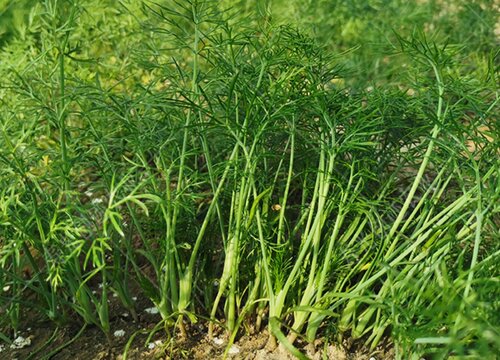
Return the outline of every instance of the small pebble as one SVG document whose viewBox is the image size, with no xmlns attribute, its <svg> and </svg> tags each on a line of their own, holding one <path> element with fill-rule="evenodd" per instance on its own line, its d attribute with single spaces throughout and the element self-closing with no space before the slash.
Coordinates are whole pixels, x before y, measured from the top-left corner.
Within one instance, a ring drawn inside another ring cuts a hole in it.
<svg viewBox="0 0 500 360">
<path fill-rule="evenodd" d="M 144 310 L 146 313 L 153 314 L 158 314 L 159 312 L 158 308 L 156 307 L 150 307 L 152 308 L 147 308 Z"/>
<path fill-rule="evenodd" d="M 237 354 L 241 351 L 239 349 L 236 345 L 232 345 L 228 351 L 228 354 L 235 355 L 233 354 Z"/>
<path fill-rule="evenodd" d="M 224 344 L 224 340 L 217 337 L 214 337 L 216 338 L 212 338 L 214 339 L 212 340 L 215 345 L 219 345 L 219 346 Z"/>
<path fill-rule="evenodd" d="M 91 204 L 93 204 L 93 205 L 102 203 L 105 201 L 101 198 L 95 198 L 91 200 Z"/>
<path fill-rule="evenodd" d="M 13 342 L 10 346 L 11 349 L 21 349 L 30 345 L 31 345 L 31 338 L 25 338 L 21 336 L 18 336 Z"/>
<path fill-rule="evenodd" d="M 148 344 L 148 349 L 152 350 L 153 349 L 157 346 L 161 345 L 162 343 L 162 341 L 161 340 L 157 340 L 154 342 L 152 342 Z"/>
<path fill-rule="evenodd" d="M 117 330 L 114 332 L 114 336 L 117 337 L 123 337 L 125 335 L 125 331 L 123 330 Z"/>
</svg>

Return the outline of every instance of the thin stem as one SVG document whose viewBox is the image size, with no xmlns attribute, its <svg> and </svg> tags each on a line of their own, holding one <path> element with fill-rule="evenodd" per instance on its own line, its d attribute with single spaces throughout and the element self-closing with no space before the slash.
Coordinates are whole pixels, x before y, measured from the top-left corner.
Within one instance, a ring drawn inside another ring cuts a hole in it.
<svg viewBox="0 0 500 360">
<path fill-rule="evenodd" d="M 405 216 L 411 204 L 414 200 L 415 193 L 420 185 L 421 181 L 429 163 L 431 155 L 433 151 L 435 142 L 442 126 L 442 122 L 444 117 L 443 110 L 443 102 L 444 86 L 439 71 L 436 66 L 432 61 L 429 61 L 432 68 L 433 68 L 437 83 L 438 89 L 438 104 L 436 112 L 436 123 L 433 128 L 431 134 L 431 138 L 428 145 L 423 159 L 411 188 L 402 207 L 387 236 L 386 240 L 387 242 L 392 241 L 390 246 L 386 254 L 386 258 L 390 257 L 395 249 L 399 239 L 399 236 L 393 239 L 394 236 Z"/>
</svg>

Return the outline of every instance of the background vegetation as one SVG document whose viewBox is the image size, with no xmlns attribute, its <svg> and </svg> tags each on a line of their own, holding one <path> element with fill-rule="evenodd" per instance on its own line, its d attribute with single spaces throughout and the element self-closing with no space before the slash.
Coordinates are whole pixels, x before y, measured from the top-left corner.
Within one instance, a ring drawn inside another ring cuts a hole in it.
<svg viewBox="0 0 500 360">
<path fill-rule="evenodd" d="M 487 1 L 401 1 L 397 0 L 315 1 L 93 1 L 0 1 L 0 267 L 2 339 L 9 342 L 18 330 L 21 315 L 33 311 L 59 324 L 77 315 L 83 324 L 94 324 L 110 337 L 108 298 L 116 293 L 125 309 L 136 314 L 134 295 L 148 297 L 158 308 L 167 330 L 186 337 L 193 322 L 210 319 L 209 336 L 216 327 L 224 327 L 231 342 L 240 334 L 270 328 L 269 347 L 277 343 L 299 357 L 304 357 L 294 345 L 298 337 L 310 341 L 320 336 L 334 343 L 343 338 L 359 339 L 374 349 L 387 336 L 393 342 L 397 357 L 492 357 L 500 351 L 499 218 L 500 213 L 498 91 L 498 3 Z"/>
</svg>

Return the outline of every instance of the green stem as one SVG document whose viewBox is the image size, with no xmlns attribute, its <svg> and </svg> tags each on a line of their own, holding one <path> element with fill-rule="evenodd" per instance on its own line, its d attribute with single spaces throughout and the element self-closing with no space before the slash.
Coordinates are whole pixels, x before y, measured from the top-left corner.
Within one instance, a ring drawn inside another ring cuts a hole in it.
<svg viewBox="0 0 500 360">
<path fill-rule="evenodd" d="M 437 83 L 438 89 L 438 104 L 436 112 L 436 118 L 437 122 L 434 126 L 431 133 L 431 138 L 428 145 L 423 159 L 411 188 L 402 207 L 387 236 L 386 241 L 388 242 L 392 241 L 390 246 L 386 253 L 386 259 L 392 254 L 395 249 L 400 236 L 396 236 L 393 241 L 393 238 L 405 216 L 414 198 L 414 196 L 419 186 L 428 164 L 433 151 L 435 142 L 440 132 L 442 124 L 441 124 L 444 117 L 443 110 L 443 102 L 444 86 L 439 71 L 434 63 L 430 62 L 432 68 L 433 68 Z"/>
<path fill-rule="evenodd" d="M 282 201 L 281 206 L 279 218 L 278 230 L 277 239 L 277 245 L 281 244 L 281 241 L 283 236 L 284 228 L 285 212 L 287 205 L 288 197 L 290 189 L 291 181 L 293 173 L 294 160 L 295 138 L 295 123 L 291 129 L 290 140 L 290 160 L 289 164 L 287 180 Z"/>
<path fill-rule="evenodd" d="M 65 191 L 69 190 L 70 185 L 69 176 L 69 167 L 67 149 L 67 141 L 66 134 L 67 130 L 66 125 L 66 121 L 65 80 L 64 49 L 65 45 L 58 48 L 59 66 L 59 78 L 60 94 L 58 113 L 59 132 L 60 140 L 61 153 L 62 167 L 64 182 L 63 181 Z"/>
<path fill-rule="evenodd" d="M 476 219 L 476 223 L 473 253 L 463 295 L 463 300 L 461 303 L 460 310 L 455 321 L 454 333 L 456 335 L 459 329 L 461 321 L 470 292 L 472 288 L 472 284 L 476 266 L 479 254 L 479 249 L 481 242 L 482 227 L 483 221 L 482 192 L 482 188 L 481 179 L 478 168 L 477 163 L 473 160 L 476 168 L 476 172 L 477 196 L 477 205 L 475 213 Z"/>
</svg>

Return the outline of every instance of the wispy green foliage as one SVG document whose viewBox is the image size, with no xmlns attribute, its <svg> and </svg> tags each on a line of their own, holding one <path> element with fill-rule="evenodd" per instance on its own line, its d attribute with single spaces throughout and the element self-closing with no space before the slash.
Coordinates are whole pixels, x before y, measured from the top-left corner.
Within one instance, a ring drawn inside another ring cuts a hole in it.
<svg viewBox="0 0 500 360">
<path fill-rule="evenodd" d="M 46 0 L 34 6 L 9 7 L 1 14 L 13 19 L 1 46 L 0 131 L 0 308 L 10 315 L 1 320 L 16 332 L 22 310 L 36 311 L 59 323 L 76 313 L 85 324 L 95 324 L 110 337 L 109 297 L 114 292 L 124 307 L 137 317 L 133 296 L 146 296 L 157 306 L 166 325 L 187 336 L 192 322 L 210 318 L 209 336 L 217 325 L 224 327 L 231 342 L 244 330 L 270 328 L 270 347 L 277 341 L 297 356 L 297 338 L 311 342 L 328 330 L 327 340 L 358 339 L 374 349 L 384 337 L 393 342 L 397 356 L 487 356 L 500 349 L 498 329 L 499 184 L 499 141 L 497 76 L 493 3 L 428 1 L 421 4 L 397 1 L 303 2 L 258 1 L 258 6 L 224 1 L 107 2 Z"/>
</svg>

